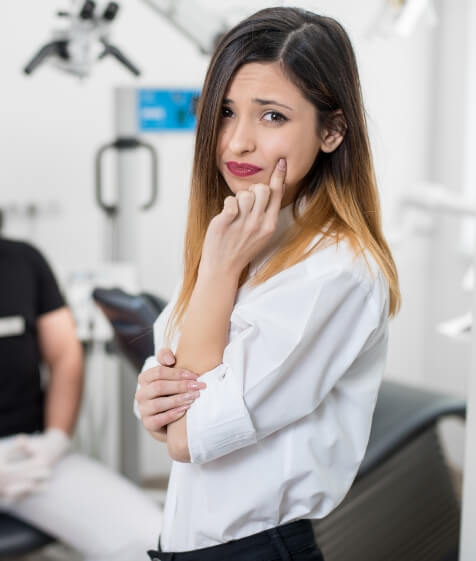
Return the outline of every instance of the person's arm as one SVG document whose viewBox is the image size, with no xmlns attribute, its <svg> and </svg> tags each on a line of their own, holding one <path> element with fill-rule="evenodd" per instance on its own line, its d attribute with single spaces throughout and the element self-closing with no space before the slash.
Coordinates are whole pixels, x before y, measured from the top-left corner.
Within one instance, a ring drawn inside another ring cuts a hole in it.
<svg viewBox="0 0 476 561">
<path fill-rule="evenodd" d="M 31 493 L 37 489 L 41 481 L 49 477 L 55 465 L 69 449 L 71 436 L 77 418 L 81 396 L 83 377 L 83 361 L 80 343 L 76 336 L 72 314 L 67 307 L 63 306 L 41 314 L 37 317 L 37 338 L 41 356 L 49 370 L 49 383 L 46 391 L 45 410 L 45 429 L 41 434 L 19 435 L 12 445 L 14 450 L 25 458 L 22 462 L 23 469 L 17 473 L 17 477 L 3 490 L 6 497 L 12 500 Z"/>
<path fill-rule="evenodd" d="M 251 186 L 249 190 L 239 191 L 235 197 L 226 197 L 223 211 L 210 222 L 204 242 L 197 280 L 187 308 L 177 349 L 176 358 L 178 366 L 189 369 L 198 374 L 205 373 L 221 363 L 228 336 L 230 318 L 236 296 L 240 275 L 253 258 L 263 250 L 271 239 L 275 229 L 283 195 L 286 170 L 286 163 L 282 158 L 277 164 L 270 178 L 269 185 L 259 184 Z M 191 462 L 187 440 L 186 415 L 167 426 L 169 456 L 176 461 Z"/>
<path fill-rule="evenodd" d="M 59 429 L 71 437 L 78 415 L 81 398 L 83 382 L 83 357 L 81 345 L 76 335 L 74 322 L 71 311 L 66 306 L 39 316 L 37 322 L 38 342 L 41 355 L 49 371 L 50 375 L 46 396 L 45 409 L 45 429 Z"/>
<path fill-rule="evenodd" d="M 310 415 L 315 415 L 317 433 L 326 434 L 326 422 L 320 426 L 321 415 L 331 410 L 343 435 L 338 440 L 351 447 L 357 466 L 365 447 L 378 388 L 384 371 L 386 348 L 388 290 L 382 274 L 376 271 L 373 280 L 368 272 L 362 275 L 363 260 L 349 268 L 341 269 L 342 259 L 332 266 L 325 250 L 306 261 L 281 273 L 279 278 L 257 289 L 258 294 L 242 299 L 234 309 L 230 319 L 233 336 L 224 349 L 222 364 L 200 377 L 208 385 L 186 414 L 186 451 L 191 462 L 201 464 L 209 462 L 245 447 L 250 446 Z M 188 459 L 183 450 L 182 462 Z M 333 438 L 326 440 L 332 448 Z"/>
<path fill-rule="evenodd" d="M 138 376 L 138 382 L 133 407 L 135 416 L 139 419 L 151 437 L 160 442 L 167 443 L 167 426 L 184 415 L 192 402 L 198 397 L 199 393 L 193 384 L 197 382 L 197 375 L 186 371 L 182 368 L 176 368 L 175 357 L 171 349 L 164 348 L 164 344 L 171 345 L 170 341 L 166 342 L 166 326 L 173 308 L 177 301 L 181 283 L 177 284 L 170 300 L 156 319 L 153 325 L 155 354 L 147 358 Z M 206 384 L 199 384 L 203 389 Z"/>
<path fill-rule="evenodd" d="M 232 311 L 238 284 L 239 275 L 231 273 L 210 273 L 199 274 L 196 284 L 189 303 L 176 354 L 177 363 L 182 367 L 191 369 L 199 375 L 214 368 L 222 362 L 223 352 L 227 342 L 230 317 Z M 190 458 L 187 444 L 186 415 L 167 426 L 169 456 L 177 461 L 190 462 Z"/>
</svg>

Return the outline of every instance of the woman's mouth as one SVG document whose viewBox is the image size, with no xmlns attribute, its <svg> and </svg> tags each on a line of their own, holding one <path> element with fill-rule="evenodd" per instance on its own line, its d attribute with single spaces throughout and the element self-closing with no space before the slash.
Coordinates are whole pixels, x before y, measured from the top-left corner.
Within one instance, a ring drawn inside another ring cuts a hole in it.
<svg viewBox="0 0 476 561">
<path fill-rule="evenodd" d="M 253 175 L 257 173 L 263 169 L 263 168 L 247 163 L 241 163 L 230 161 L 225 164 L 228 170 L 234 175 L 238 177 L 245 177 Z"/>
</svg>

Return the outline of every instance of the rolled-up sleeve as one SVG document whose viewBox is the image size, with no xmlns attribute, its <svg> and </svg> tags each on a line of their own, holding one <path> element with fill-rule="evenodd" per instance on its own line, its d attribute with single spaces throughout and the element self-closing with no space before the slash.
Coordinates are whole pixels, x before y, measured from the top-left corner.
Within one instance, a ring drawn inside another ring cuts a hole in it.
<svg viewBox="0 0 476 561">
<path fill-rule="evenodd" d="M 385 282 L 380 273 L 374 282 L 359 277 L 351 271 L 344 270 L 321 277 L 315 274 L 306 274 L 256 288 L 254 293 L 240 305 L 236 305 L 231 316 L 230 340 L 224 351 L 223 363 L 200 377 L 208 386 L 187 412 L 187 439 L 191 462 L 199 464 L 208 462 L 256 442 L 312 413 L 343 376 L 360 354 L 372 346 L 373 336 L 384 320 L 382 310 L 387 295 Z"/>
<path fill-rule="evenodd" d="M 202 391 L 199 401 L 203 401 L 199 407 L 191 408 L 187 413 L 187 435 L 190 458 L 192 463 L 202 463 L 225 455 L 238 449 L 257 442 L 256 431 L 245 404 L 241 390 L 238 384 L 239 379 L 231 374 L 231 367 L 225 364 L 221 364 L 214 369 L 201 376 L 199 380 L 207 383 L 206 391 Z"/>
</svg>

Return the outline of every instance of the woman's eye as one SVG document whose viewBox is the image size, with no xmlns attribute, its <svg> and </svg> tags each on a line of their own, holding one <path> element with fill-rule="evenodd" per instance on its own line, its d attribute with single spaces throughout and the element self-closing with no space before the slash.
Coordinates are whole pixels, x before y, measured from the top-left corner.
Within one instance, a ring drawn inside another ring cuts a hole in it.
<svg viewBox="0 0 476 561">
<path fill-rule="evenodd" d="M 265 120 L 274 123 L 278 124 L 284 122 L 288 120 L 285 116 L 278 112 L 274 111 L 269 111 L 263 116 Z"/>
<path fill-rule="evenodd" d="M 222 109 L 221 116 L 225 118 L 227 118 L 231 117 L 233 113 L 231 109 L 229 107 L 223 106 Z"/>
</svg>

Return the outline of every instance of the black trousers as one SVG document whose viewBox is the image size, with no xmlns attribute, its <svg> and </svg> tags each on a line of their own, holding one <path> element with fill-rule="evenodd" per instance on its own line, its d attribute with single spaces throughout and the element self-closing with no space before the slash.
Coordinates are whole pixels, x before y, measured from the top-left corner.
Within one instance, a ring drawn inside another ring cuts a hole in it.
<svg viewBox="0 0 476 561">
<path fill-rule="evenodd" d="M 303 519 L 280 526 L 240 539 L 215 546 L 184 552 L 162 552 L 159 539 L 159 551 L 147 551 L 151 561 L 325 561 L 315 541 L 310 519 Z"/>
</svg>

